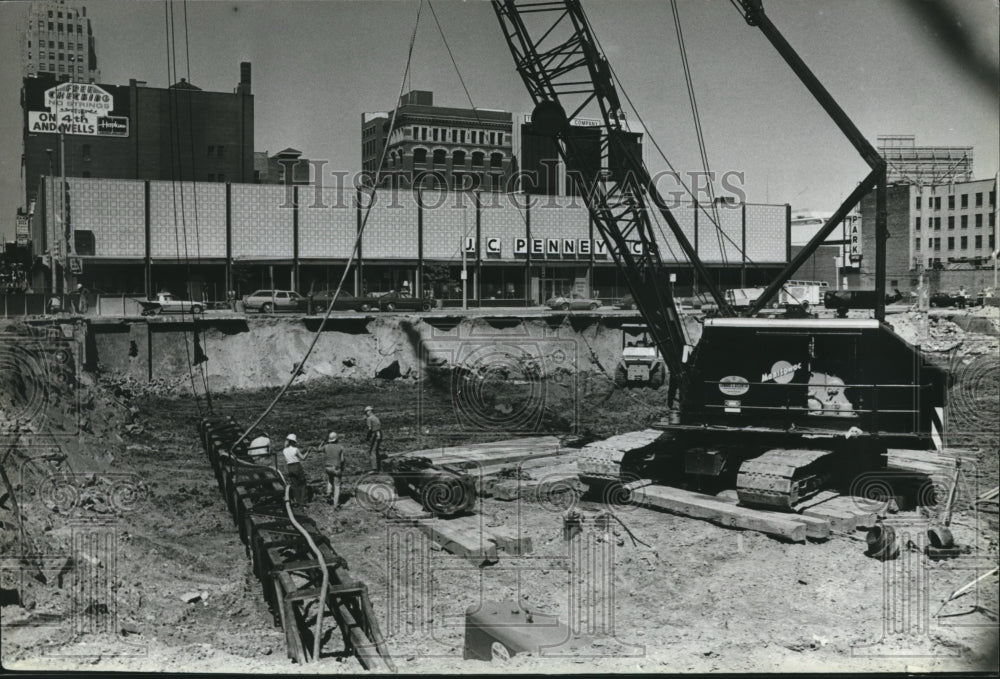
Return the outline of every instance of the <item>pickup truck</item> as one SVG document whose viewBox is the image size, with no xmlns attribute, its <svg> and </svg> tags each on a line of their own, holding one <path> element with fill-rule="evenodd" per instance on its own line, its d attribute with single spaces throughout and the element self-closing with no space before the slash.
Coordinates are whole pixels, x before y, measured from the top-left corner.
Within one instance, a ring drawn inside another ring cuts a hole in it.
<svg viewBox="0 0 1000 679">
<path fill-rule="evenodd" d="M 171 293 L 158 293 L 155 300 L 147 301 L 139 300 L 143 308 L 142 315 L 157 315 L 161 313 L 181 313 L 200 314 L 204 311 L 205 307 L 203 303 L 177 299 Z"/>
</svg>

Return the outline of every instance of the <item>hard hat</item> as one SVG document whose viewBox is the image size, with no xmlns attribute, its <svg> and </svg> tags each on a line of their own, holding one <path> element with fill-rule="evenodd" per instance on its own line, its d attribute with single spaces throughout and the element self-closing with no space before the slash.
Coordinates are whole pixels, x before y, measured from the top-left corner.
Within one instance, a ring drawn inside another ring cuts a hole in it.
<svg viewBox="0 0 1000 679">
<path fill-rule="evenodd" d="M 367 412 L 373 411 L 373 407 L 371 405 L 367 405 L 364 410 Z"/>
<path fill-rule="evenodd" d="M 297 438 L 295 434 L 291 432 L 286 438 L 286 440 L 294 442 L 297 442 Z"/>
<path fill-rule="evenodd" d="M 332 442 L 337 440 L 338 436 L 336 432 L 331 431 L 328 436 L 328 440 Z"/>
</svg>

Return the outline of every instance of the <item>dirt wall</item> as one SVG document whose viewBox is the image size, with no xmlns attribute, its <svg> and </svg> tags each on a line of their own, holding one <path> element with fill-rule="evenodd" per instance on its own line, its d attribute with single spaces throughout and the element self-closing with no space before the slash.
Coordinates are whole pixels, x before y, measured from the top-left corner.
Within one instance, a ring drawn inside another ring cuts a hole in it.
<svg viewBox="0 0 1000 679">
<path fill-rule="evenodd" d="M 318 337 L 301 379 L 308 380 L 324 377 L 365 380 L 376 377 L 420 380 L 458 366 L 474 373 L 518 381 L 569 374 L 603 373 L 611 376 L 620 360 L 623 322 L 635 322 L 634 317 L 555 314 L 537 317 L 389 316 L 331 318 Z M 211 390 L 251 389 L 284 385 L 315 337 L 319 319 L 265 318 L 231 318 L 189 322 L 155 319 L 92 324 L 90 342 L 95 363 L 102 372 L 125 376 L 138 382 L 158 382 L 189 390 L 192 381 L 189 368 L 202 353 L 208 360 L 202 364 Z M 195 389 L 204 389 L 199 370 L 195 370 Z M 691 332 L 700 337 L 700 325 L 691 318 Z"/>
</svg>

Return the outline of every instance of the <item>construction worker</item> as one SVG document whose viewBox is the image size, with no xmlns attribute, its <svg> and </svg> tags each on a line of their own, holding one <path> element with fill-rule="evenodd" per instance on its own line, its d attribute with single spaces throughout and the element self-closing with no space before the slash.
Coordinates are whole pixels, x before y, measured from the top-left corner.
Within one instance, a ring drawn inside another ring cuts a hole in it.
<svg viewBox="0 0 1000 679">
<path fill-rule="evenodd" d="M 967 300 L 967 293 L 965 287 L 961 286 L 958 292 L 958 309 L 965 309 Z"/>
<path fill-rule="evenodd" d="M 336 509 L 339 505 L 340 491 L 344 465 L 344 452 L 343 445 L 338 442 L 338 434 L 332 431 L 328 435 L 327 441 L 323 446 L 327 477 L 327 484 L 325 494 L 329 503 Z M 330 497 L 332 491 L 332 500 Z"/>
<path fill-rule="evenodd" d="M 266 432 L 258 430 L 257 435 L 249 444 L 247 452 L 253 462 L 257 464 L 269 464 L 276 467 L 276 459 L 271 458 L 271 440 Z"/>
<path fill-rule="evenodd" d="M 288 482 L 291 488 L 290 493 L 293 508 L 305 504 L 306 487 L 307 481 L 303 465 L 306 455 L 298 446 L 296 434 L 291 433 L 286 438 L 283 454 L 286 465 Z"/>
<path fill-rule="evenodd" d="M 381 471 L 383 456 L 380 449 L 382 438 L 381 424 L 379 418 L 374 414 L 372 405 L 368 405 L 365 409 L 365 419 L 367 428 L 366 439 L 369 443 L 369 456 L 376 471 Z"/>
</svg>

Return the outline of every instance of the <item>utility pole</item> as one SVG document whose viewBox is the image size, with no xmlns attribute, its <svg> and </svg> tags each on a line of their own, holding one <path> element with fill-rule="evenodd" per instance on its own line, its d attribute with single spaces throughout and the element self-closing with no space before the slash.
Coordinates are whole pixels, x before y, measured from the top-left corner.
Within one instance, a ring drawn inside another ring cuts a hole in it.
<svg viewBox="0 0 1000 679">
<path fill-rule="evenodd" d="M 56 237 L 57 229 L 53 224 L 52 233 L 52 240 L 48 245 L 50 269 L 51 287 L 51 294 L 55 295 L 57 287 L 56 260 Z M 49 172 L 49 201 L 50 205 L 54 203 L 55 194 L 54 190 L 55 186 L 54 180 L 53 169 L 52 148 L 46 148 L 46 152 L 48 156 Z"/>
<path fill-rule="evenodd" d="M 1000 296 L 1000 291 L 997 287 L 998 281 L 998 256 L 1000 256 L 1000 225 L 997 224 L 997 218 L 1000 213 L 1000 184 L 1000 170 L 995 174 L 994 193 L 995 198 L 993 207 L 994 225 L 994 248 L 991 254 L 993 261 L 993 288 L 992 293 L 993 297 Z"/>
<path fill-rule="evenodd" d="M 463 310 L 467 309 L 467 279 L 466 256 L 466 239 L 464 233 L 460 243 L 462 262 L 461 278 L 462 288 L 462 306 Z"/>
<path fill-rule="evenodd" d="M 65 198 L 66 194 L 65 151 L 65 133 L 62 125 L 60 125 L 60 201 L 62 236 L 62 247 L 60 247 L 60 253 L 63 257 L 62 267 L 63 275 L 63 292 L 66 293 L 68 286 L 68 258 L 70 254 L 70 245 L 69 240 L 66 236 L 67 227 Z"/>
<path fill-rule="evenodd" d="M 466 251 L 467 229 L 466 213 L 463 205 L 463 233 L 460 245 L 462 262 L 461 278 L 462 288 L 462 309 L 466 311 L 468 302 L 467 295 L 467 262 Z"/>
</svg>

